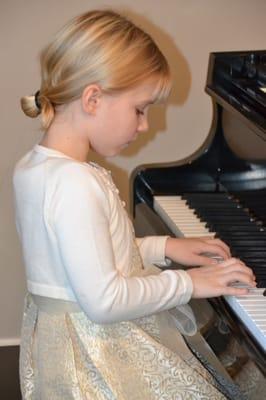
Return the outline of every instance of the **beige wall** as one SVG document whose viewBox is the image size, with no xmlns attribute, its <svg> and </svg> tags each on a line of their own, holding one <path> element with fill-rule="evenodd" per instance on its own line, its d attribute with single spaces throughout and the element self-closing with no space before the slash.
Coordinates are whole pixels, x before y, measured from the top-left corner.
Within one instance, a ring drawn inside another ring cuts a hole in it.
<svg viewBox="0 0 266 400">
<path fill-rule="evenodd" d="M 196 150 L 207 135 L 212 117 L 211 100 L 204 92 L 209 52 L 213 51 L 251 49 L 265 49 L 266 25 L 266 0 L 260 0 L 126 0 L 122 1 L 46 0 L 10 0 L 0 2 L 1 93 L 0 100 L 1 123 L 0 170 L 0 334 L 0 345 L 14 343 L 19 337 L 23 297 L 25 292 L 25 282 L 21 253 L 14 225 L 11 178 L 14 162 L 40 139 L 41 135 L 38 129 L 38 121 L 24 117 L 19 106 L 20 95 L 35 92 L 39 86 L 38 64 L 37 60 L 38 52 L 60 26 L 69 18 L 83 11 L 106 5 L 125 11 L 153 35 L 168 57 L 174 71 L 175 82 L 174 89 L 167 109 L 155 109 L 150 112 L 150 130 L 120 156 L 106 161 L 103 165 L 110 165 L 121 191 L 122 196 L 127 199 L 128 176 L 135 166 L 149 162 L 163 162 L 181 159 Z"/>
</svg>

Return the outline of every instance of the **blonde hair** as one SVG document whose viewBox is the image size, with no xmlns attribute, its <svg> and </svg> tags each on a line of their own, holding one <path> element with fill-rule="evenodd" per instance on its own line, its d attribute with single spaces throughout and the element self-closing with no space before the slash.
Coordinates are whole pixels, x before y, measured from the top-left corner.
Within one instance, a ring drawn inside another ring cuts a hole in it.
<svg viewBox="0 0 266 400">
<path fill-rule="evenodd" d="M 56 106 L 68 103 L 79 98 L 86 86 L 93 83 L 99 85 L 103 92 L 110 94 L 130 89 L 155 76 L 157 89 L 155 102 L 163 101 L 168 96 L 171 86 L 170 70 L 167 61 L 153 40 L 149 35 L 126 18 L 110 10 L 97 10 L 85 13 L 75 18 L 65 25 L 56 35 L 54 39 L 43 51 L 40 58 L 42 83 L 37 96 L 26 96 L 21 99 L 21 105 L 25 114 L 34 118 L 41 113 L 42 119 L 42 126 L 44 130 L 48 129 L 54 117 Z"/>
</svg>

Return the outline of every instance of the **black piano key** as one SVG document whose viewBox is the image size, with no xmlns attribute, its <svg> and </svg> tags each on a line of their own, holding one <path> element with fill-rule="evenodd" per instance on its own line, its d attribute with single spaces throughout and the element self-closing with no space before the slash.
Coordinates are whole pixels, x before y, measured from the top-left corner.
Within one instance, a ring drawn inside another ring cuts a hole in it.
<svg viewBox="0 0 266 400">
<path fill-rule="evenodd" d="M 248 260 L 250 261 L 255 259 L 255 257 L 258 261 L 258 258 L 261 262 L 266 258 L 262 257 L 264 256 L 260 257 L 260 253 L 252 252 L 248 253 L 244 253 L 240 251 L 235 251 L 232 247 L 231 249 L 231 253 L 232 257 L 236 257 L 241 259 L 244 260 Z"/>
<path fill-rule="evenodd" d="M 236 216 L 234 217 L 230 216 L 226 216 L 223 215 L 219 216 L 213 216 L 207 219 L 208 218 L 205 219 L 204 217 L 199 219 L 202 220 L 206 219 L 211 223 L 216 224 L 220 223 L 224 225 L 224 224 L 237 225 L 242 224 L 240 225 L 248 224 L 253 221 L 248 217 Z"/>
<path fill-rule="evenodd" d="M 266 288 L 266 284 L 265 286 L 266 281 L 266 277 L 265 276 L 263 277 L 256 277 L 256 286 L 259 288 Z"/>
<path fill-rule="evenodd" d="M 257 275 L 255 271 L 254 274 L 256 279 L 256 283 L 257 285 L 261 283 L 266 281 L 266 276 L 265 274 L 260 276 L 258 273 Z M 264 287 L 266 287 L 265 285 Z"/>
<path fill-rule="evenodd" d="M 266 190 L 262 189 L 263 190 L 255 190 L 240 192 L 236 192 L 235 191 L 234 196 L 241 205 L 248 208 L 250 213 L 251 214 L 259 220 L 260 220 L 263 225 L 266 226 L 266 206 L 265 208 L 266 200 Z"/>
<path fill-rule="evenodd" d="M 264 274 L 260 274 L 259 271 L 253 270 L 254 275 L 255 275 L 256 282 L 257 286 L 260 282 L 265 281 L 266 281 L 266 275 Z M 251 266 L 250 268 L 252 269 Z"/>
<path fill-rule="evenodd" d="M 248 247 L 246 246 L 251 247 L 251 246 L 255 248 L 266 249 L 266 241 L 264 240 L 259 240 L 261 239 L 254 240 L 246 238 L 243 239 L 237 239 L 239 240 L 231 239 L 230 242 L 231 246 L 232 246 L 235 248 Z"/>
<path fill-rule="evenodd" d="M 193 201 L 187 200 L 186 203 L 190 208 L 198 209 L 203 208 L 215 209 L 219 210 L 224 209 L 233 210 L 242 209 L 244 208 L 239 205 L 240 204 L 227 202 L 221 201 L 208 201 L 210 200 L 201 201 L 191 200 Z"/>
<path fill-rule="evenodd" d="M 235 194 L 235 198 L 239 200 L 239 201 L 247 204 L 256 206 L 261 204 L 265 201 L 266 197 L 266 196 L 264 193 L 261 197 L 259 193 L 255 193 L 255 197 L 254 194 L 250 195 L 251 196 L 244 195 L 241 193 L 240 193 L 236 196 Z M 258 192 L 257 190 L 256 192 Z"/>
<path fill-rule="evenodd" d="M 194 204 L 196 208 L 202 208 L 219 209 L 219 207 L 223 207 L 225 209 L 237 210 L 238 209 L 243 209 L 243 208 L 240 204 L 228 201 L 228 202 L 223 201 L 219 200 L 214 201 L 210 200 L 201 201 L 193 200 L 186 200 L 186 204 L 192 207 L 193 207 Z"/>
<path fill-rule="evenodd" d="M 254 269 L 251 267 L 250 267 L 253 271 L 257 281 L 258 279 L 259 281 L 264 280 L 266 279 L 266 275 L 265 271 L 264 273 L 258 270 Z"/>
<path fill-rule="evenodd" d="M 255 270 L 262 271 L 266 273 L 266 269 L 265 260 L 261 260 L 260 262 L 255 262 L 249 261 L 248 264 L 249 267 Z"/>
<path fill-rule="evenodd" d="M 247 224 L 237 225 L 239 224 L 231 225 L 230 223 L 228 224 L 219 224 L 207 223 L 207 225 L 211 227 L 214 231 L 223 233 L 232 232 L 240 232 L 241 230 L 245 230 L 245 232 L 258 232 L 260 231 L 260 227 L 254 224 Z"/>
<path fill-rule="evenodd" d="M 249 264 L 248 267 L 251 268 L 254 272 L 257 278 L 258 277 L 260 279 L 265 278 L 266 280 L 266 271 L 261 268 L 256 267 L 255 269 L 252 265 L 253 264 Z"/>
<path fill-rule="evenodd" d="M 199 200 L 195 199 L 192 200 L 188 199 L 182 199 L 186 201 L 186 204 L 190 206 L 191 207 L 197 208 L 200 207 L 207 207 L 218 208 L 219 206 L 224 208 L 233 209 L 239 209 L 237 208 L 243 209 L 243 206 L 242 208 L 241 204 L 228 201 L 226 201 L 218 199 L 214 200 L 210 199 L 203 199 Z"/>
<path fill-rule="evenodd" d="M 245 246 L 247 247 L 238 246 L 238 247 L 231 245 L 232 249 L 236 252 L 243 254 L 250 254 L 251 256 L 255 254 L 254 253 L 260 254 L 261 255 L 266 252 L 266 250 L 265 246 L 259 247 L 260 246 L 256 247 L 252 246 L 249 247 Z"/>
<path fill-rule="evenodd" d="M 222 238 L 222 236 L 230 238 L 232 240 L 243 240 L 251 238 L 249 239 L 253 240 L 265 240 L 266 238 L 266 232 L 261 230 L 249 231 L 241 230 L 241 231 L 221 232 L 219 234 Z"/>
<path fill-rule="evenodd" d="M 261 283 L 266 281 L 266 277 L 265 274 L 260 276 L 260 275 L 255 272 L 256 271 L 253 271 L 255 276 L 256 282 L 257 287 L 259 285 L 261 285 Z M 264 287 L 266 287 L 265 285 Z"/>
<path fill-rule="evenodd" d="M 228 198 L 228 194 L 225 192 L 216 193 L 212 192 L 192 192 L 188 193 L 184 192 L 182 196 L 183 198 L 196 199 L 194 198 L 201 199 L 211 199 L 215 201 L 222 198 Z"/>
<path fill-rule="evenodd" d="M 259 280 L 266 279 L 266 273 L 262 271 L 259 269 L 253 268 L 253 267 L 249 265 L 248 267 L 252 269 L 255 275 L 257 280 Z"/>
<path fill-rule="evenodd" d="M 218 215 L 221 216 L 232 217 L 230 218 L 238 217 L 242 217 L 251 219 L 255 219 L 253 217 L 249 216 L 241 210 L 240 209 L 230 210 L 222 210 L 221 212 L 217 211 L 210 210 L 206 210 L 199 208 L 195 214 L 196 214 L 200 217 L 205 217 L 206 219 L 207 220 L 212 218 Z"/>
<path fill-rule="evenodd" d="M 255 264 L 251 262 L 246 265 L 250 268 L 255 272 L 260 275 L 265 275 L 266 277 L 266 270 L 264 265 L 263 262 L 259 266 L 257 265 L 253 265 Z"/>
<path fill-rule="evenodd" d="M 265 260 L 265 258 L 257 258 L 242 256 L 244 257 L 238 257 L 244 262 L 248 265 L 248 266 L 253 264 L 254 263 L 258 263 L 256 264 L 263 263 Z"/>
<path fill-rule="evenodd" d="M 256 250 L 252 251 L 249 248 L 248 251 L 244 252 L 240 250 L 237 250 L 237 251 L 233 248 L 231 248 L 231 253 L 233 257 L 238 257 L 242 259 L 250 259 L 248 260 L 254 259 L 259 259 L 261 262 L 265 260 L 265 257 L 263 256 L 263 252 L 257 251 Z M 265 254 L 265 249 L 264 252 Z"/>
<path fill-rule="evenodd" d="M 263 229 L 263 220 L 262 215 L 265 214 L 265 202 L 260 203 L 260 199 L 256 202 L 259 213 L 254 212 L 250 204 L 240 199 L 234 199 L 230 196 L 224 193 L 220 194 L 214 193 L 195 193 L 191 194 L 185 194 L 183 197 L 186 201 L 190 209 L 192 209 L 201 221 L 205 222 L 209 229 L 216 232 L 216 236 L 225 241 L 229 246 L 233 255 L 244 261 L 253 271 L 256 277 L 257 287 L 263 287 L 266 283 L 266 230 Z M 258 213 L 261 218 L 257 217 Z"/>
<path fill-rule="evenodd" d="M 264 272 L 259 269 L 254 268 L 250 266 L 249 266 L 254 272 L 254 273 L 258 280 L 266 279 L 266 273 L 264 270 Z"/>
<path fill-rule="evenodd" d="M 265 271 L 266 271 L 266 263 L 264 259 L 262 262 L 256 262 L 250 263 L 250 265 L 249 266 L 255 269 L 259 269 L 257 270 L 261 269 Z"/>
<path fill-rule="evenodd" d="M 261 201 L 261 204 L 256 204 L 256 212 L 261 212 L 264 216 L 265 214 L 265 203 L 266 199 L 264 199 L 262 203 Z"/>
<path fill-rule="evenodd" d="M 225 201 L 220 201 L 214 202 L 210 201 L 199 202 L 195 200 L 189 201 L 191 200 L 187 200 L 186 203 L 189 204 L 194 204 L 198 207 L 207 207 L 207 206 L 214 209 L 217 209 L 219 205 L 224 209 L 233 210 L 239 210 L 237 209 L 244 210 L 246 213 L 248 210 L 248 208 L 243 207 L 240 203 L 229 201 L 231 200 Z"/>
<path fill-rule="evenodd" d="M 214 206 L 207 206 L 205 205 L 193 207 L 193 205 L 188 204 L 189 208 L 195 209 L 198 212 L 211 212 L 219 214 L 226 213 L 232 213 L 236 215 L 240 213 L 243 215 L 248 215 L 247 211 L 239 207 L 229 207 L 222 205 L 218 204 Z"/>
<path fill-rule="evenodd" d="M 230 244 L 234 242 L 232 241 L 250 240 L 254 240 L 254 241 L 262 239 L 259 237 L 260 232 L 256 233 L 248 232 L 242 232 L 238 234 L 232 233 L 217 233 L 216 236 L 222 240 L 226 242 L 230 242 Z M 261 238 L 264 239 L 264 237 Z"/>
</svg>

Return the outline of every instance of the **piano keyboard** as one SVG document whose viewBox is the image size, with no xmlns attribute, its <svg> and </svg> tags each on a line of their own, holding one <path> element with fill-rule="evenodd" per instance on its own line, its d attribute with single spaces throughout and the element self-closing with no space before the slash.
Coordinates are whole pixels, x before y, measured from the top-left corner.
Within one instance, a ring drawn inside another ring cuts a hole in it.
<svg viewBox="0 0 266 400">
<path fill-rule="evenodd" d="M 249 331 L 264 350 L 266 352 L 266 297 L 262 295 L 266 286 L 266 268 L 263 270 L 266 260 L 265 252 L 266 250 L 266 231 L 257 222 L 254 218 L 250 217 L 248 213 L 240 204 L 225 193 L 192 193 L 181 196 L 154 196 L 154 209 L 174 234 L 178 237 L 194 237 L 207 236 L 214 237 L 215 235 L 225 241 L 229 245 L 234 256 L 241 258 L 246 264 L 252 268 L 257 279 L 258 287 L 250 290 L 249 294 L 245 296 L 224 296 L 224 299 Z"/>
</svg>

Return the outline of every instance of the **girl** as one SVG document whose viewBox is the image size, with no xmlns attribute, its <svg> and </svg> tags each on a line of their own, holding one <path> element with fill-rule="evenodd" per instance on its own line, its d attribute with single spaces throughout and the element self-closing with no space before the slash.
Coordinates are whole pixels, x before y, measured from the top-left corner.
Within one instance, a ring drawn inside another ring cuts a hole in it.
<svg viewBox="0 0 266 400">
<path fill-rule="evenodd" d="M 176 311 L 175 315 L 188 314 L 184 306 L 192 298 L 246 294 L 248 290 L 229 286 L 235 280 L 252 287 L 256 284 L 251 270 L 238 260 L 230 258 L 229 248 L 221 240 L 206 238 L 191 240 L 162 237 L 150 237 L 135 239 L 133 229 L 109 172 L 86 159 L 91 149 L 104 157 L 116 155 L 147 129 L 147 110 L 149 105 L 165 99 L 170 91 L 170 74 L 167 62 L 151 37 L 125 18 L 112 11 L 92 11 L 79 16 L 68 23 L 41 54 L 42 85 L 36 95 L 22 98 L 22 107 L 26 115 L 33 117 L 41 114 L 44 137 L 15 165 L 14 184 L 17 229 L 21 240 L 27 278 L 28 294 L 26 298 L 22 332 L 20 359 L 20 376 L 23 399 L 109 399 L 127 400 L 166 399 L 225 399 L 220 390 L 225 390 L 191 353 L 176 326 L 178 317 L 173 318 L 167 310 Z M 154 271 L 148 266 L 153 264 L 167 265 L 167 258 L 186 265 L 205 265 L 199 269 Z M 225 261 L 219 265 L 212 265 L 209 259 L 201 254 L 205 252 L 219 254 Z"/>
</svg>

